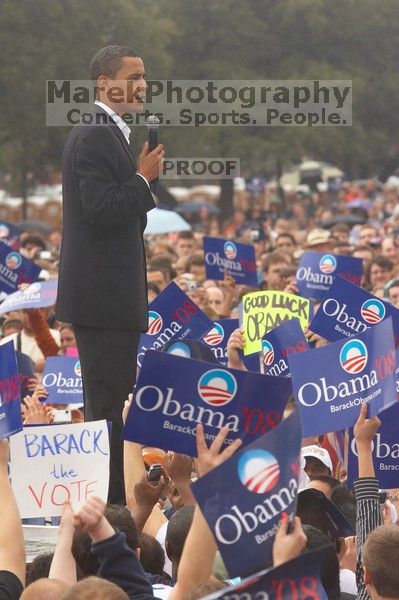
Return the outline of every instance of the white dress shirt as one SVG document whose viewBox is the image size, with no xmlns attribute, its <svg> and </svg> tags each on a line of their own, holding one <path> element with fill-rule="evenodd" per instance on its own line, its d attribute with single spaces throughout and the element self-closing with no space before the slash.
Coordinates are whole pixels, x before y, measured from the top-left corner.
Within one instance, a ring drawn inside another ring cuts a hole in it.
<svg viewBox="0 0 399 600">
<path fill-rule="evenodd" d="M 114 122 L 122 132 L 128 144 L 130 145 L 130 136 L 131 132 L 130 128 L 120 116 L 112 110 L 109 106 L 104 103 L 100 101 L 96 100 L 95 104 L 99 106 L 111 117 Z M 146 182 L 149 188 L 149 183 L 147 179 L 140 173 L 135 173 L 138 175 Z"/>
</svg>

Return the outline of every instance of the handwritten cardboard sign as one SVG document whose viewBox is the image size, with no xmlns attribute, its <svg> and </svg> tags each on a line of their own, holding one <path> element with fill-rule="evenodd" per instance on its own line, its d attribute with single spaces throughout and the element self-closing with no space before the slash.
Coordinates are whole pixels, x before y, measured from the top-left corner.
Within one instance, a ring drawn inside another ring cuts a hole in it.
<svg viewBox="0 0 399 600">
<path fill-rule="evenodd" d="M 298 319 L 303 330 L 308 325 L 310 318 L 310 303 L 308 299 L 289 293 L 277 291 L 261 291 L 247 294 L 243 297 L 242 306 L 242 312 L 240 321 L 244 331 L 245 343 L 244 354 L 249 355 L 262 350 L 262 339 L 268 332 L 287 320 L 294 318 Z"/>
<path fill-rule="evenodd" d="M 14 494 L 16 498 L 21 518 L 28 518 L 48 516 L 61 516 L 64 502 L 71 502 L 74 511 L 85 502 L 88 496 L 95 494 L 106 501 L 108 492 L 109 472 L 109 435 L 106 420 L 75 424 L 34 426 L 26 427 L 21 432 L 10 438 L 10 472 Z"/>
</svg>

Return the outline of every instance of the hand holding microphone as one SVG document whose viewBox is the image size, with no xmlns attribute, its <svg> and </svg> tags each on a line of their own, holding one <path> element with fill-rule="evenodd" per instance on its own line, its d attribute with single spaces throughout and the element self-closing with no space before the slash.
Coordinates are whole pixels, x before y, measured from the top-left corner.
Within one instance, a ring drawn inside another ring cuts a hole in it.
<svg viewBox="0 0 399 600">
<path fill-rule="evenodd" d="M 155 115 L 151 115 L 146 121 L 148 132 L 148 141 L 144 145 L 142 152 L 139 157 L 138 164 L 138 173 L 144 176 L 147 180 L 151 182 L 151 190 L 154 191 L 155 185 L 162 170 L 162 166 L 164 154 L 165 154 L 163 145 L 158 143 L 158 131 L 157 131 L 160 121 Z"/>
</svg>

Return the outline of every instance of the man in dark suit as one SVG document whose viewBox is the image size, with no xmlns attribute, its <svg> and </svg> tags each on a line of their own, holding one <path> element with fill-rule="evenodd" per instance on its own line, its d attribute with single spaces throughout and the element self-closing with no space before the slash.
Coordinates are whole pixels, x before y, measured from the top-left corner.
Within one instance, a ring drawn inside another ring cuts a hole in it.
<svg viewBox="0 0 399 600">
<path fill-rule="evenodd" d="M 57 319 L 73 323 L 81 364 L 85 401 L 85 415 L 87 420 L 107 419 L 112 423 L 109 501 L 122 502 L 124 498 L 123 475 L 123 455 L 121 438 L 123 405 L 135 382 L 137 349 L 140 333 L 147 330 L 147 298 L 145 257 L 143 235 L 147 220 L 146 213 L 155 206 L 148 182 L 158 177 L 164 152 L 161 144 L 149 154 L 146 144 L 136 163 L 129 144 L 130 129 L 120 115 L 142 111 L 146 86 L 143 62 L 130 48 L 115 46 L 100 49 L 90 62 L 91 78 L 97 82 L 97 100 L 91 113 L 72 129 L 66 144 L 63 157 L 63 231 L 57 304 Z"/>
</svg>

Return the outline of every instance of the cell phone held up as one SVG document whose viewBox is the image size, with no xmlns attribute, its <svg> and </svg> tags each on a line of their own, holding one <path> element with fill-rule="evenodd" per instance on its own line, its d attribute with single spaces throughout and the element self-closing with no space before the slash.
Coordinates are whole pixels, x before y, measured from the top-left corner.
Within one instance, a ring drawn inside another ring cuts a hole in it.
<svg viewBox="0 0 399 600">
<path fill-rule="evenodd" d="M 71 410 L 67 409 L 63 409 L 65 410 L 53 410 L 53 424 L 58 424 L 71 423 L 72 421 L 72 415 Z"/>
<path fill-rule="evenodd" d="M 149 469 L 147 477 L 148 477 L 148 482 L 157 484 L 160 480 L 160 479 L 163 474 L 163 469 L 161 464 L 152 464 Z"/>
</svg>

